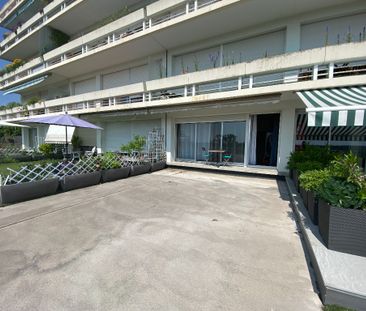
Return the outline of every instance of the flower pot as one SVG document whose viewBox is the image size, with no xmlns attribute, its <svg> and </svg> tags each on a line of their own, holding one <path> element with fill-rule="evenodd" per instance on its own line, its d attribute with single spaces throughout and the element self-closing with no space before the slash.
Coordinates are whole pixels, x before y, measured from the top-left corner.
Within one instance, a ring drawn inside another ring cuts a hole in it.
<svg viewBox="0 0 366 311">
<path fill-rule="evenodd" d="M 149 163 L 145 163 L 143 164 L 142 164 L 134 166 L 131 167 L 130 175 L 133 176 L 135 176 L 150 172 L 151 168 L 151 164 Z"/>
<path fill-rule="evenodd" d="M 320 199 L 319 204 L 319 230 L 322 237 L 327 248 L 336 251 L 343 252 L 366 257 L 366 211 L 362 210 L 348 209 L 340 208 L 331 206 Z"/>
<path fill-rule="evenodd" d="M 308 191 L 307 194 L 307 207 L 310 218 L 315 225 L 318 225 L 318 199 L 313 191 Z"/>
<path fill-rule="evenodd" d="M 124 168 L 113 169 L 103 170 L 102 173 L 102 182 L 109 182 L 114 181 L 128 177 L 130 172 L 130 167 L 122 167 Z"/>
<path fill-rule="evenodd" d="M 158 161 L 160 162 L 156 162 L 151 165 L 151 172 L 153 172 L 164 169 L 165 167 L 166 169 L 166 161 Z"/>
<path fill-rule="evenodd" d="M 305 208 L 308 208 L 308 191 L 307 191 L 301 187 L 300 188 L 300 194 L 302 198 Z"/>
<path fill-rule="evenodd" d="M 67 191 L 81 188 L 88 187 L 94 185 L 99 184 L 101 180 L 101 174 L 100 170 L 95 172 L 82 174 L 75 175 L 65 176 L 63 180 L 61 180 L 61 187 L 63 191 Z"/>
<path fill-rule="evenodd" d="M 58 178 L 53 178 L 40 181 L 27 182 L 18 184 L 0 186 L 1 198 L 1 204 L 8 204 L 30 200 L 54 194 L 56 193 L 59 186 L 59 182 Z"/>
</svg>

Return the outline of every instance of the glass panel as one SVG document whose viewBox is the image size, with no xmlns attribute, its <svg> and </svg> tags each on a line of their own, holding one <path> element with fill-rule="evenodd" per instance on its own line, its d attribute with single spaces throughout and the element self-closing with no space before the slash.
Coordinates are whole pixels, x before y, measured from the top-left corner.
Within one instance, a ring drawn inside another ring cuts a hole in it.
<svg viewBox="0 0 366 311">
<path fill-rule="evenodd" d="M 245 139 L 246 123 L 241 121 L 239 122 L 224 122 L 223 127 L 223 137 L 222 148 L 225 152 L 224 156 L 227 156 L 228 162 L 243 163 L 244 161 Z"/>
<path fill-rule="evenodd" d="M 197 137 L 196 160 L 199 161 L 206 161 L 208 154 L 208 150 L 210 149 L 209 145 L 210 129 L 210 123 L 198 123 L 197 126 Z"/>
<path fill-rule="evenodd" d="M 222 149 L 221 140 L 221 133 L 222 123 L 220 122 L 216 122 L 214 123 L 210 123 L 210 150 L 220 150 Z M 210 155 L 210 161 L 218 162 L 222 161 L 221 157 L 221 153 L 217 153 L 211 152 Z"/>
<path fill-rule="evenodd" d="M 195 124 L 178 124 L 177 127 L 177 158 L 182 159 L 193 160 L 195 159 L 194 155 L 195 139 Z"/>
</svg>

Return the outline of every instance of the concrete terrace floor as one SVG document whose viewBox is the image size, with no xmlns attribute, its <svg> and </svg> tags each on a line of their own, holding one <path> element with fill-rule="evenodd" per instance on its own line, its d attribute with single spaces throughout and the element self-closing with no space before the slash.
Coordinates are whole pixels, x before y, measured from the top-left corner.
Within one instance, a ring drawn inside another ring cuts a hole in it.
<svg viewBox="0 0 366 311">
<path fill-rule="evenodd" d="M 167 169 L 153 174 L 139 176 L 11 206 L 0 210 L 0 310 L 193 310 L 321 310 L 321 303 L 313 288 L 300 238 L 297 232 L 284 183 L 274 180 Z"/>
</svg>

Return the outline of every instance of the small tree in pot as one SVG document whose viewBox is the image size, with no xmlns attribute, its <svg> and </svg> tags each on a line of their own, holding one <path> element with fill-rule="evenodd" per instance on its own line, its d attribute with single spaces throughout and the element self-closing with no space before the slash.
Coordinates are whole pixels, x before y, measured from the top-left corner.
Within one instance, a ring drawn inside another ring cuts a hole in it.
<svg viewBox="0 0 366 311">
<path fill-rule="evenodd" d="M 131 156 L 132 157 L 136 159 L 139 164 L 135 165 L 134 161 L 132 162 L 131 173 L 129 174 L 133 175 L 131 176 L 138 175 L 149 172 L 151 168 L 151 166 L 150 162 L 148 162 L 144 161 L 142 153 L 145 147 L 146 143 L 146 139 L 144 136 L 136 135 L 135 135 L 133 140 L 126 144 L 121 146 L 121 151 L 125 152 Z"/>
</svg>

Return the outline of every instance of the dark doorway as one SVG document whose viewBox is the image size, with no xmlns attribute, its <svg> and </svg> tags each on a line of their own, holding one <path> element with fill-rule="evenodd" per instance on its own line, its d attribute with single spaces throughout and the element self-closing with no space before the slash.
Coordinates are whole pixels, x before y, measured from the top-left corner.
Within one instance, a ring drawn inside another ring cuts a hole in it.
<svg viewBox="0 0 366 311">
<path fill-rule="evenodd" d="M 279 126 L 280 114 L 265 114 L 263 115 L 257 115 L 257 130 L 256 153 L 257 165 L 270 166 L 277 166 L 278 139 L 279 133 Z"/>
</svg>

